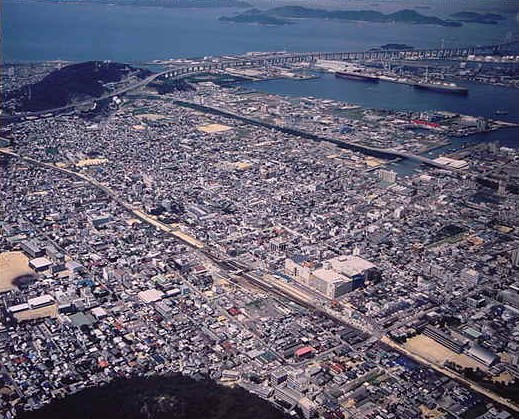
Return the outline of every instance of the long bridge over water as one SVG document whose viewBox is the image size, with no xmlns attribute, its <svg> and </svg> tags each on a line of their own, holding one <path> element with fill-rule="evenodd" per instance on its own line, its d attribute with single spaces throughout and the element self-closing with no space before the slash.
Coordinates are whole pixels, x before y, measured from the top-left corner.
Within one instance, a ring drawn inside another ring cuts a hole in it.
<svg viewBox="0 0 519 419">
<path fill-rule="evenodd" d="M 502 53 L 504 49 L 518 43 L 518 41 L 512 41 L 504 43 L 479 46 L 475 46 L 429 49 L 381 50 L 334 52 L 300 52 L 296 53 L 282 52 L 249 54 L 237 56 L 230 56 L 207 58 L 191 64 L 181 65 L 177 68 L 164 71 L 163 74 L 172 77 L 176 77 L 202 71 L 221 70 L 228 68 L 291 64 L 292 63 L 311 62 L 319 60 L 335 60 L 339 61 L 372 60 L 380 59 L 385 60 L 417 60 L 434 59 L 441 60 L 467 57 L 471 55 L 490 55 Z"/>
</svg>

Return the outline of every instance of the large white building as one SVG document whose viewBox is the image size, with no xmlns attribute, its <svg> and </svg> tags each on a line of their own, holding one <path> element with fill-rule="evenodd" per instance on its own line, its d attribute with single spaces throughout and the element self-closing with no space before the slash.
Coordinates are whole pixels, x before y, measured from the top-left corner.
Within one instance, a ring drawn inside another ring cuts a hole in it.
<svg viewBox="0 0 519 419">
<path fill-rule="evenodd" d="M 337 298 L 363 285 L 366 280 L 373 280 L 380 274 L 374 264 L 358 256 L 348 255 L 343 255 L 326 261 L 321 264 L 317 264 L 309 261 L 303 256 L 296 256 L 285 260 L 285 272 L 301 284 L 308 286 L 323 295 L 332 299 Z"/>
<path fill-rule="evenodd" d="M 396 172 L 392 170 L 381 169 L 378 171 L 378 175 L 380 179 L 390 183 L 395 183 L 397 178 L 397 174 Z"/>
</svg>

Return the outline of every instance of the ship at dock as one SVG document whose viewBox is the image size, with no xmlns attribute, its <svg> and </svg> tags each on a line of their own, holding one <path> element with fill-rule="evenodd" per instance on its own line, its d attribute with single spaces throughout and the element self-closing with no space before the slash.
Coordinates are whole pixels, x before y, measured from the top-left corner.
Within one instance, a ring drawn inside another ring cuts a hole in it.
<svg viewBox="0 0 519 419">
<path fill-rule="evenodd" d="M 462 95 L 468 95 L 468 89 L 462 86 L 452 83 L 441 81 L 435 81 L 429 80 L 428 68 L 426 68 L 425 78 L 423 80 L 419 81 L 413 83 L 413 86 L 418 89 L 423 89 L 437 92 L 442 93 L 450 93 Z"/>
<path fill-rule="evenodd" d="M 378 76 L 365 73 L 359 71 L 351 70 L 353 71 L 345 70 L 341 71 L 336 71 L 334 77 L 347 79 L 372 83 L 378 83 L 379 79 Z"/>
<path fill-rule="evenodd" d="M 468 89 L 462 86 L 457 85 L 453 83 L 425 81 L 420 81 L 413 84 L 415 88 L 428 90 L 443 93 L 451 93 L 464 95 L 468 94 Z"/>
</svg>

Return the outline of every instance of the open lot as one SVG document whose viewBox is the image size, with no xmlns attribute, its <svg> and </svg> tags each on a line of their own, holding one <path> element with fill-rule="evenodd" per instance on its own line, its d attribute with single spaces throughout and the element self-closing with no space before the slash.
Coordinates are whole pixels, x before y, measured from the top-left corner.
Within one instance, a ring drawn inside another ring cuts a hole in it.
<svg viewBox="0 0 519 419">
<path fill-rule="evenodd" d="M 89 166 L 100 165 L 108 162 L 108 160 L 104 158 L 94 158 L 90 159 L 85 159 L 81 160 L 77 163 L 76 164 L 77 167 L 84 167 Z"/>
<path fill-rule="evenodd" d="M 32 320 L 41 318 L 50 317 L 57 317 L 58 313 L 57 304 L 53 304 L 48 306 L 39 308 L 22 311 L 14 314 L 14 316 L 19 322 L 22 321 Z"/>
<path fill-rule="evenodd" d="M 232 127 L 226 125 L 218 124 L 210 124 L 206 125 L 203 125 L 198 127 L 197 129 L 202 132 L 207 133 L 215 133 L 228 131 L 232 129 Z"/>
<path fill-rule="evenodd" d="M 18 252 L 8 252 L 0 253 L 0 292 L 5 292 L 14 288 L 13 284 L 13 280 L 20 276 L 34 274 L 35 272 L 28 266 L 28 259 L 22 252 L 16 251 Z"/>
<path fill-rule="evenodd" d="M 464 367 L 473 368 L 478 368 L 486 370 L 486 366 L 483 364 L 463 354 L 459 354 L 450 350 L 427 336 L 423 335 L 418 335 L 406 341 L 403 345 L 409 351 L 421 356 L 426 359 L 439 365 L 443 365 L 444 361 L 451 361 Z"/>
</svg>

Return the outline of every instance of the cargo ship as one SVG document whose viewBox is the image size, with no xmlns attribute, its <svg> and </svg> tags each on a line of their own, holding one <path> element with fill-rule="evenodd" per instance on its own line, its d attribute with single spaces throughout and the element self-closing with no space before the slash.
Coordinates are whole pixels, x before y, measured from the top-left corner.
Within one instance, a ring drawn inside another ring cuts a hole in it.
<svg viewBox="0 0 519 419">
<path fill-rule="evenodd" d="M 429 90 L 442 93 L 451 93 L 464 95 L 468 94 L 468 89 L 464 87 L 456 85 L 455 83 L 451 83 L 440 81 L 433 81 L 429 80 L 429 72 L 427 66 L 424 79 L 413 83 L 414 87 L 421 89 Z"/>
<path fill-rule="evenodd" d="M 420 81 L 413 84 L 415 88 L 423 89 L 428 90 L 434 91 L 442 93 L 449 93 L 460 94 L 464 95 L 468 94 L 468 89 L 464 87 L 457 85 L 453 83 L 437 82 L 427 81 Z"/>
<path fill-rule="evenodd" d="M 338 71 L 334 73 L 337 78 L 341 78 L 353 80 L 373 83 L 377 83 L 379 80 L 378 76 L 362 73 L 359 71 Z"/>
</svg>

